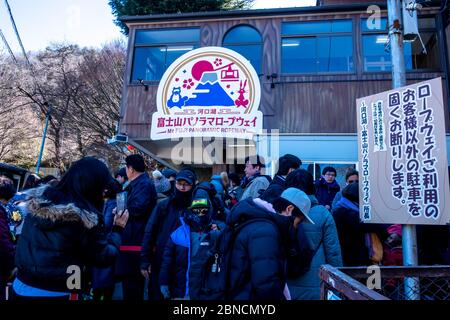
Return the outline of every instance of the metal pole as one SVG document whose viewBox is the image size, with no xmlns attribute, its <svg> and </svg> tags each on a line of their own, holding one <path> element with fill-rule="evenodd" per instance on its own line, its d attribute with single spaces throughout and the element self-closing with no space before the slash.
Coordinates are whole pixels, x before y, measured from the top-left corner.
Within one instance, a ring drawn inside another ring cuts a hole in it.
<svg viewBox="0 0 450 320">
<path fill-rule="evenodd" d="M 39 174 L 40 167 L 43 154 L 46 136 L 47 131 L 48 127 L 49 120 L 51 116 L 51 112 L 52 108 L 50 105 L 49 111 L 48 109 L 46 116 L 46 120 L 43 135 L 41 145 L 35 172 L 37 174 Z"/>
<path fill-rule="evenodd" d="M 389 25 L 389 35 L 391 52 L 392 66 L 392 87 L 395 89 L 406 85 L 406 75 L 404 57 L 401 10 L 402 6 L 400 0 L 388 0 L 387 2 Z M 418 265 L 417 247 L 416 229 L 414 225 L 402 225 L 402 237 L 403 261 L 405 266 L 414 266 Z M 408 300 L 416 300 L 420 299 L 420 292 L 418 286 L 418 278 L 405 278 L 404 287 L 405 285 L 405 298 Z"/>
</svg>

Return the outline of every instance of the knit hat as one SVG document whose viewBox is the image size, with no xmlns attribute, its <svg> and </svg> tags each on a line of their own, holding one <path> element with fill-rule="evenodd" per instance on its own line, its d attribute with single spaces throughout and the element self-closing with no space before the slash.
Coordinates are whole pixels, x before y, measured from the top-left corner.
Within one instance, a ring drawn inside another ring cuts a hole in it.
<svg viewBox="0 0 450 320">
<path fill-rule="evenodd" d="M 183 180 L 187 182 L 191 185 L 194 186 L 197 180 L 197 176 L 196 176 L 195 172 L 189 169 L 182 169 L 176 176 L 176 181 L 178 181 Z"/>
</svg>

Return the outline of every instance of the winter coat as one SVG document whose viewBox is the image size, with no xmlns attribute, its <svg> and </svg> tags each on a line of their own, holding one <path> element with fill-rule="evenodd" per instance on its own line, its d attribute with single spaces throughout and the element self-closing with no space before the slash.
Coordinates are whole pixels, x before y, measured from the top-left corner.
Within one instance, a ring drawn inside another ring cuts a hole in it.
<svg viewBox="0 0 450 320">
<path fill-rule="evenodd" d="M 201 282 L 202 269 L 209 257 L 209 251 L 213 246 L 216 239 L 220 231 L 216 230 L 211 230 L 207 232 L 195 232 L 184 222 L 183 218 L 180 218 L 181 226 L 172 233 L 166 245 L 162 261 L 159 279 L 159 284 L 168 286 L 170 290 L 171 298 L 182 298 L 189 297 L 190 300 L 197 300 Z"/>
<path fill-rule="evenodd" d="M 233 226 L 248 221 L 254 220 L 255 221 L 243 226 L 237 234 L 233 243 L 230 260 L 229 275 L 230 298 L 233 300 L 284 300 L 283 292 L 285 285 L 285 253 L 283 252 L 281 234 L 278 227 L 277 214 L 269 211 L 259 205 L 252 199 L 246 199 L 238 203 L 232 210 L 227 220 L 227 225 Z"/>
<path fill-rule="evenodd" d="M 5 288 L 1 287 L 6 281 L 14 267 L 14 252 L 15 250 L 13 240 L 10 231 L 8 221 L 7 212 L 0 203 L 0 288 L 2 290 Z"/>
<path fill-rule="evenodd" d="M 76 207 L 73 203 L 56 205 L 44 198 L 43 193 L 47 186 L 27 191 L 29 196 L 26 204 L 27 216 L 24 222 L 22 233 L 17 245 L 15 261 L 18 271 L 17 277 L 20 281 L 29 286 L 50 291 L 67 292 L 68 267 L 74 265 L 83 270 L 88 266 L 107 267 L 113 264 L 119 253 L 119 248 L 121 241 L 122 227 L 114 226 L 111 233 L 107 235 L 104 230 L 104 223 L 101 215 L 96 212 L 89 211 Z M 81 280 L 88 278 L 84 273 Z"/>
<path fill-rule="evenodd" d="M 341 199 L 342 197 L 342 191 L 339 191 L 335 196 L 333 200 L 331 208 L 331 212 L 333 213 L 337 207 L 337 205 Z"/>
<path fill-rule="evenodd" d="M 340 187 L 336 180 L 334 180 L 331 184 L 326 182 L 326 181 L 322 176 L 320 179 L 316 180 L 315 184 L 314 182 L 316 192 L 315 194 L 318 201 L 321 205 L 325 206 L 327 205 L 331 207 L 334 199 L 338 191 L 339 192 L 340 191 Z"/>
<path fill-rule="evenodd" d="M 96 267 L 92 268 L 92 289 L 101 288 L 109 288 L 114 287 L 115 283 L 114 275 L 115 271 L 114 270 L 114 266 L 110 266 L 105 268 L 98 268 Z M 117 203 L 116 199 L 109 199 L 105 201 L 103 212 L 103 216 L 105 221 L 105 232 L 107 233 L 111 232 L 113 226 L 114 218 L 113 209 L 117 207 Z"/>
<path fill-rule="evenodd" d="M 299 227 L 303 228 L 309 248 L 315 253 L 312 259 L 309 271 L 297 278 L 293 279 L 288 279 L 288 286 L 293 300 L 320 300 L 320 286 L 319 269 L 322 264 L 329 264 L 336 267 L 342 267 L 342 261 L 340 245 L 335 223 L 333 218 L 329 211 L 323 206 L 319 204 L 315 196 L 310 195 L 311 205 L 311 209 L 309 215 L 315 224 L 307 223 L 302 223 Z"/>
<path fill-rule="evenodd" d="M 383 242 L 387 235 L 386 230 L 384 225 L 371 224 L 361 223 L 360 221 L 358 204 L 352 202 L 343 196 L 333 214 L 333 217 L 335 221 L 342 253 L 343 265 L 346 266 L 366 266 L 372 264 L 369 258 L 369 252 L 366 246 L 365 237 L 366 233 L 376 232 L 382 242 Z"/>
<path fill-rule="evenodd" d="M 117 207 L 117 203 L 116 199 L 107 199 L 105 202 L 103 210 L 103 214 L 105 222 L 105 231 L 108 233 L 112 230 L 114 219 L 113 209 Z"/>
<path fill-rule="evenodd" d="M 159 295 L 159 273 L 166 244 L 172 232 L 180 226 L 180 217 L 184 217 L 184 212 L 188 209 L 178 206 L 173 196 L 171 196 L 157 204 L 146 226 L 142 243 L 140 266 L 141 270 L 147 270 L 150 265 L 152 269 L 151 276 L 151 284 L 153 293 Z"/>
<path fill-rule="evenodd" d="M 140 275 L 140 247 L 143 239 L 145 227 L 156 204 L 157 195 L 153 182 L 146 173 L 144 173 L 129 183 L 126 189 L 128 193 L 127 198 L 127 207 L 129 214 L 129 218 L 123 234 L 123 245 L 116 267 L 116 272 L 119 276 L 128 275 Z"/>
<path fill-rule="evenodd" d="M 260 197 L 263 192 L 268 188 L 271 182 L 271 178 L 269 176 L 263 175 L 259 175 L 250 179 L 248 183 L 246 183 L 244 190 L 244 192 L 240 200 L 243 200 L 249 198 L 254 199 Z"/>
<path fill-rule="evenodd" d="M 213 184 L 213 185 L 216 190 L 217 194 L 218 194 L 223 197 L 225 193 L 225 190 L 220 175 L 215 175 L 211 177 L 211 179 L 210 183 Z"/>
</svg>

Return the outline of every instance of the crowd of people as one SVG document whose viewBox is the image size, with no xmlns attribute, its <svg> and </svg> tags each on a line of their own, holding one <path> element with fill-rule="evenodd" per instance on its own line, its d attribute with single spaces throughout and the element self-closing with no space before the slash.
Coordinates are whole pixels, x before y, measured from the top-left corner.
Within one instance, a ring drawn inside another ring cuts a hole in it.
<svg viewBox="0 0 450 320">
<path fill-rule="evenodd" d="M 401 225 L 364 224 L 360 222 L 358 172 L 352 168 L 347 171 L 343 190 L 336 180 L 337 170 L 332 167 L 325 167 L 316 182 L 310 172 L 301 168 L 302 160 L 288 153 L 279 158 L 277 174 L 273 178 L 264 174 L 264 161 L 260 156 L 247 157 L 243 174 L 223 172 L 212 176 L 209 181 L 200 181 L 194 168 L 154 170 L 148 175 L 144 160 L 139 154 L 127 156 L 125 166 L 112 175 L 104 163 L 92 157 L 86 157 L 76 161 L 60 179 L 51 176 L 40 180 L 35 175 L 23 191 L 16 192 L 12 179 L 6 175 L 0 175 L 0 299 L 23 300 L 53 299 L 57 300 L 78 299 L 109 300 L 116 298 L 138 301 L 146 297 L 150 300 L 177 299 L 203 300 L 214 299 L 241 300 L 320 300 L 319 267 L 325 264 L 335 266 L 402 265 L 402 242 Z M 448 250 L 449 244 L 448 227 L 419 226 L 418 230 L 419 258 L 423 264 L 450 264 Z M 75 266 L 81 270 L 80 286 L 68 287 L 69 268 Z M 375 244 L 375 240 L 382 244 L 382 253 Z"/>
</svg>

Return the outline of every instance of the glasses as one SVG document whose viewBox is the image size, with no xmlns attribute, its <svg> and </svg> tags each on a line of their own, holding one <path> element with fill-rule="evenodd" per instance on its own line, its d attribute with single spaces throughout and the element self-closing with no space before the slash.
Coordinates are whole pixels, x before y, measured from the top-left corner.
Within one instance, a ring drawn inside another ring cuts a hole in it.
<svg viewBox="0 0 450 320">
<path fill-rule="evenodd" d="M 359 183 L 359 180 L 348 180 L 348 184 L 357 183 Z"/>
<path fill-rule="evenodd" d="M 207 208 L 196 208 L 191 210 L 197 215 L 202 216 L 207 214 L 209 209 Z"/>
</svg>

